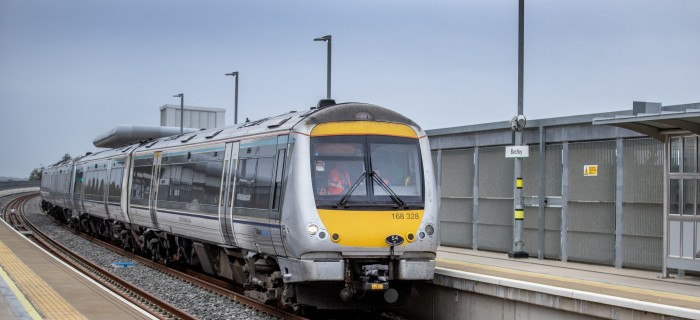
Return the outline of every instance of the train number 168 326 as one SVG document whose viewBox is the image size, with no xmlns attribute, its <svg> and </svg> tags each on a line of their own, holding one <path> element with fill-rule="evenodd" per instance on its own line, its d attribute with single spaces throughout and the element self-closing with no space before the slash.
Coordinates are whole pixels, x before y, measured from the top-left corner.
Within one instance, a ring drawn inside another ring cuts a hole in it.
<svg viewBox="0 0 700 320">
<path fill-rule="evenodd" d="M 420 219 L 420 215 L 419 213 L 411 212 L 406 213 L 400 212 L 396 212 L 398 213 L 392 213 L 392 219 L 397 220 L 405 220 L 416 219 Z"/>
</svg>

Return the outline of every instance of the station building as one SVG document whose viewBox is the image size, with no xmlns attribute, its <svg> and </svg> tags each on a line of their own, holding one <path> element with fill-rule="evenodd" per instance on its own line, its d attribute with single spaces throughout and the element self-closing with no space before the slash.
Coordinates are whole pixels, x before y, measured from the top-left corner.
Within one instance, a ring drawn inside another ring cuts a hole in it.
<svg viewBox="0 0 700 320">
<path fill-rule="evenodd" d="M 632 110 L 535 120 L 528 121 L 523 135 L 524 143 L 529 146 L 529 157 L 523 160 L 522 171 L 525 212 L 523 239 L 525 251 L 535 257 L 659 271 L 665 276 L 671 271 L 683 274 L 686 270 L 700 272 L 700 150 L 698 146 L 700 131 L 700 103 L 666 106 L 657 103 L 635 102 Z M 440 237 L 443 245 L 508 253 L 513 249 L 514 175 L 514 160 L 505 158 L 505 147 L 514 144 L 513 132 L 508 121 L 428 130 L 440 199 Z"/>
</svg>

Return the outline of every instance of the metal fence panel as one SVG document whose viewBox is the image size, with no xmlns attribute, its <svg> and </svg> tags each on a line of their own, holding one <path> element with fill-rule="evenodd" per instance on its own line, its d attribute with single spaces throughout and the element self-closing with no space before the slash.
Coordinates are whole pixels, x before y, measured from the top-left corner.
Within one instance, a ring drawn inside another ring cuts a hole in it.
<svg viewBox="0 0 700 320">
<path fill-rule="evenodd" d="M 616 145 L 615 141 L 600 141 L 598 142 L 572 143 L 569 146 L 569 201 L 606 201 L 615 202 L 616 180 Z M 584 176 L 584 167 L 586 165 L 597 165 L 597 176 Z"/>
<path fill-rule="evenodd" d="M 556 144 L 554 145 L 546 145 L 545 150 L 546 170 L 545 174 L 546 178 L 545 193 L 546 196 L 562 196 L 562 176 L 563 172 L 562 159 L 562 144 Z"/>
<path fill-rule="evenodd" d="M 622 262 L 624 266 L 659 270 L 662 266 L 663 254 L 663 183 L 658 183 L 663 181 L 663 144 L 654 139 L 630 139 L 624 141 L 623 165 L 624 169 L 623 180 L 623 197 Z"/>
<path fill-rule="evenodd" d="M 441 166 L 442 170 L 441 179 L 441 214 L 440 218 L 441 222 L 441 244 L 450 245 L 461 247 L 471 247 L 473 230 L 472 222 L 473 218 L 473 199 L 474 149 L 458 149 L 456 150 L 443 150 L 441 157 Z"/>
<path fill-rule="evenodd" d="M 523 159 L 522 164 L 522 168 L 521 172 L 523 180 L 523 196 L 527 197 L 538 196 L 539 194 L 539 163 L 540 159 L 539 154 L 539 145 L 529 145 L 529 157 Z"/>
<path fill-rule="evenodd" d="M 441 221 L 440 226 L 440 237 L 441 245 L 453 246 L 458 247 L 468 248 L 472 248 L 472 223 L 453 222 L 445 221 Z"/>
<path fill-rule="evenodd" d="M 607 264 L 613 264 L 614 260 L 615 234 L 615 203 L 591 203 L 569 202 L 568 217 L 568 240 L 567 247 L 569 260 L 574 261 Z"/>
<path fill-rule="evenodd" d="M 473 197 L 473 178 L 474 172 L 473 167 L 474 161 L 473 157 L 474 153 L 474 149 L 461 149 L 457 150 L 444 150 L 442 154 L 442 173 L 441 177 L 442 185 L 442 197 Z"/>
<path fill-rule="evenodd" d="M 514 173 L 514 163 L 513 159 L 505 159 L 505 147 L 479 148 L 479 197 L 487 197 L 508 198 L 512 199 L 513 195 Z"/>
<path fill-rule="evenodd" d="M 628 203 L 632 202 L 645 203 L 654 203 L 663 204 L 663 144 L 654 139 L 632 139 L 623 141 L 624 147 L 624 172 L 623 176 L 624 184 L 624 190 L 623 201 Z"/>
<path fill-rule="evenodd" d="M 441 211 L 440 220 L 448 222 L 472 222 L 473 201 L 472 199 L 454 198 L 442 198 L 441 203 Z"/>
<path fill-rule="evenodd" d="M 478 225 L 477 244 L 479 249 L 498 251 L 508 251 L 512 250 L 513 228 L 513 211 L 514 167 L 513 159 L 505 159 L 505 147 L 479 148 L 479 174 L 478 178 L 479 190 Z"/>
<path fill-rule="evenodd" d="M 483 199 L 479 198 L 479 210 L 477 242 L 479 249 L 508 252 L 512 249 L 513 229 L 513 200 L 493 199 Z"/>
</svg>

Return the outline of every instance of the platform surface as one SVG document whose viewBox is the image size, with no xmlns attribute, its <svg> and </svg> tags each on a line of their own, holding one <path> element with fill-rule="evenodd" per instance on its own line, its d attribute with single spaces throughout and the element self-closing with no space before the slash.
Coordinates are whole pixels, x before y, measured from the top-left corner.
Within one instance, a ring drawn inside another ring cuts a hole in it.
<svg viewBox="0 0 700 320">
<path fill-rule="evenodd" d="M 561 288 L 626 299 L 700 311 L 700 278 L 691 276 L 662 278 L 660 272 L 638 270 L 632 269 L 617 269 L 613 267 L 560 261 L 556 260 L 539 260 L 535 258 L 517 259 L 509 259 L 505 253 L 498 253 L 451 247 L 442 246 L 438 248 L 437 267 L 477 274 L 491 276 Z"/>
<path fill-rule="evenodd" d="M 84 277 L 54 258 L 30 242 L 0 219 L 0 313 L 4 319 L 151 319 L 151 317 L 127 302 L 107 291 L 102 287 Z M 36 199 L 29 203 L 36 205 Z"/>
</svg>

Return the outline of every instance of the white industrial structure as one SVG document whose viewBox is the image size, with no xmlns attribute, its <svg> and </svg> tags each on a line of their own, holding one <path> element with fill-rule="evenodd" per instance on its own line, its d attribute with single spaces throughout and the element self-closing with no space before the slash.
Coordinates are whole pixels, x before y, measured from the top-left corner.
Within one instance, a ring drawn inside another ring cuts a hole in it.
<svg viewBox="0 0 700 320">
<path fill-rule="evenodd" d="M 209 108 L 184 105 L 184 128 L 209 129 L 224 127 L 225 125 L 225 109 L 221 108 Z M 161 118 L 160 125 L 170 127 L 180 127 L 181 121 L 180 119 L 181 115 L 180 105 L 171 104 L 167 104 L 160 107 Z"/>
</svg>

